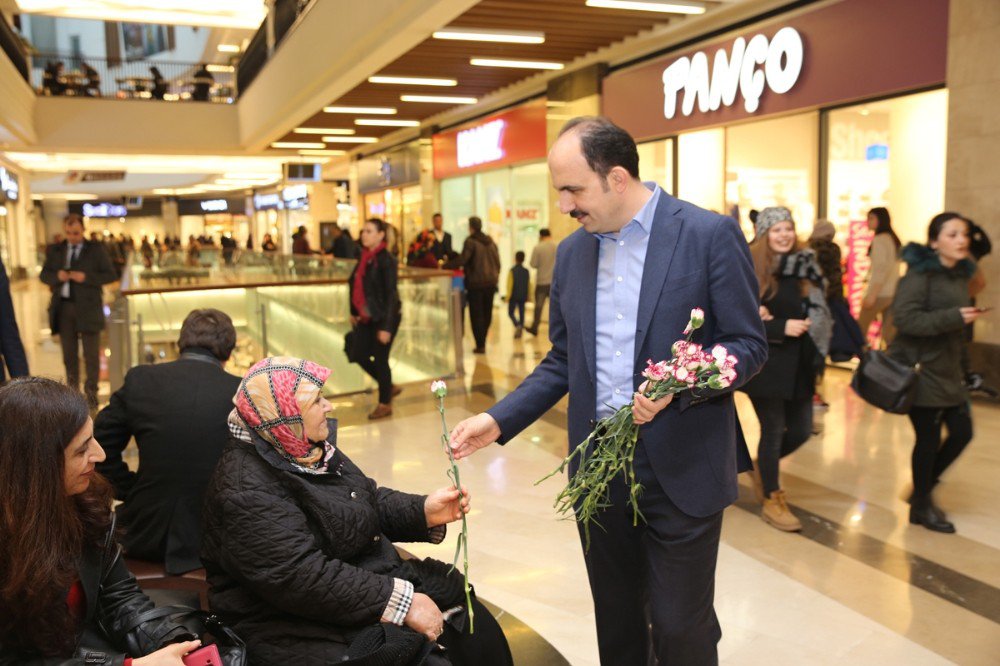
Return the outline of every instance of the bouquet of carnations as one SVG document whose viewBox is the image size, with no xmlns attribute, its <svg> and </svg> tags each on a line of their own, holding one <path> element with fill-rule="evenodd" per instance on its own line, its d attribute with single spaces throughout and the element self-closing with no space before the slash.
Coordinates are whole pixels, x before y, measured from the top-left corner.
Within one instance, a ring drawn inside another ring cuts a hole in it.
<svg viewBox="0 0 1000 666">
<path fill-rule="evenodd" d="M 610 416 L 600 420 L 590 435 L 571 452 L 553 472 L 538 481 L 536 485 L 565 470 L 574 458 L 580 457 L 579 468 L 556 498 L 554 505 L 560 514 L 568 518 L 575 511 L 575 519 L 584 526 L 586 544 L 589 548 L 591 522 L 599 525 L 596 515 L 609 506 L 609 485 L 616 476 L 623 473 L 629 490 L 628 501 L 633 510 L 634 524 L 643 516 L 638 506 L 642 488 L 635 475 L 633 461 L 640 428 L 633 420 L 631 401 Z M 649 361 L 643 375 L 646 379 L 642 394 L 654 401 L 671 394 L 702 389 L 723 389 L 731 386 L 737 375 L 735 367 L 739 361 L 724 346 L 716 345 L 707 351 L 699 344 L 692 341 L 693 333 L 703 325 L 705 315 L 702 309 L 694 308 L 684 332 L 685 338 L 673 343 L 671 360 Z"/>
</svg>

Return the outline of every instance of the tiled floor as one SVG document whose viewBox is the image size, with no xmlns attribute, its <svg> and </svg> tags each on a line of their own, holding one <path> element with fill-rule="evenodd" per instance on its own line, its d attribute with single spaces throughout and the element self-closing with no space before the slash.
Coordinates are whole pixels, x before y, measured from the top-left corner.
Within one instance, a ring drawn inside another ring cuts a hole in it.
<svg viewBox="0 0 1000 666">
<path fill-rule="evenodd" d="M 976 438 L 946 477 L 937 496 L 958 529 L 958 535 L 941 535 L 907 523 L 907 506 L 900 498 L 908 485 L 911 432 L 907 419 L 872 410 L 849 392 L 847 372 L 830 369 L 822 391 L 832 407 L 819 415 L 820 433 L 783 463 L 783 483 L 806 528 L 802 534 L 784 534 L 761 522 L 746 479 L 739 502 L 726 511 L 718 571 L 716 604 L 725 635 L 720 646 L 721 663 L 732 665 L 833 664 L 998 664 L 1000 657 L 1000 504 L 991 495 L 1000 477 L 1000 408 L 980 402 L 974 405 Z M 473 493 L 474 510 L 470 518 L 470 573 L 481 595 L 533 628 L 577 666 L 597 665 L 592 605 L 575 528 L 557 519 L 551 505 L 559 484 L 555 479 L 535 487 L 534 482 L 555 467 L 566 450 L 565 403 L 505 447 L 492 446 L 462 463 L 462 477 Z M 440 421 L 427 386 L 410 384 L 396 402 L 394 418 L 372 423 L 364 417 L 373 406 L 374 396 L 354 396 L 337 401 L 341 447 L 383 485 L 420 492 L 446 484 L 447 459 L 440 446 Z M 547 351 L 547 340 L 528 336 L 514 341 L 510 324 L 498 309 L 486 356 L 473 356 L 466 340 L 466 377 L 449 381 L 452 393 L 446 400 L 449 425 L 483 409 L 517 385 Z M 35 372 L 60 376 L 58 348 L 41 333 L 41 291 L 21 285 L 15 289 L 18 313 Z M 415 554 L 450 560 L 455 543 L 453 532 L 442 546 L 408 546 Z M 756 442 L 757 425 L 748 401 L 739 395 L 740 413 L 750 442 Z"/>
</svg>

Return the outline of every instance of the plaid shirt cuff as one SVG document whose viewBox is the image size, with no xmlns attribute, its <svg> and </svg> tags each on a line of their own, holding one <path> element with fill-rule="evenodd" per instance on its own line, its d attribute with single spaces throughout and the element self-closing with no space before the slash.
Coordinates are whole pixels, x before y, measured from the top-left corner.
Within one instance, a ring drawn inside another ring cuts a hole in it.
<svg viewBox="0 0 1000 666">
<path fill-rule="evenodd" d="M 381 622 L 392 623 L 403 627 L 405 618 L 411 606 L 414 593 L 414 587 L 412 583 L 398 578 L 393 578 L 393 589 L 388 603 L 382 615 Z"/>
<path fill-rule="evenodd" d="M 447 525 L 439 525 L 428 529 L 428 541 L 432 544 L 438 544 L 442 543 L 446 536 L 447 532 Z"/>
</svg>

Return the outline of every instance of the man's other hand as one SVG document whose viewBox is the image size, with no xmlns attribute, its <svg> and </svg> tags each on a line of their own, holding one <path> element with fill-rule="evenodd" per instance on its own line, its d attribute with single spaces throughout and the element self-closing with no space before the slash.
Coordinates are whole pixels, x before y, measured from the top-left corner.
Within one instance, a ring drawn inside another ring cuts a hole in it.
<svg viewBox="0 0 1000 666">
<path fill-rule="evenodd" d="M 477 450 L 487 446 L 497 441 L 501 434 L 500 428 L 494 419 L 487 413 L 482 413 L 462 421 L 452 430 L 450 444 L 454 457 L 460 459 L 469 456 Z"/>
</svg>

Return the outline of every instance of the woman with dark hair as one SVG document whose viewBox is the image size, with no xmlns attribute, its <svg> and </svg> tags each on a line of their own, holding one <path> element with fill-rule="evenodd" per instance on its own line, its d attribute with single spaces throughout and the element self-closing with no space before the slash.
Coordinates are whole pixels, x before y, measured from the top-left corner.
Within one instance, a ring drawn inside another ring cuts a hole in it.
<svg viewBox="0 0 1000 666">
<path fill-rule="evenodd" d="M 867 336 L 870 325 L 878 317 L 881 321 L 881 336 L 887 345 L 891 342 L 895 332 L 888 309 L 892 302 L 899 279 L 899 255 L 901 242 L 892 228 L 889 212 L 885 207 L 876 207 L 869 211 L 867 220 L 869 229 L 875 232 L 868 253 L 870 260 L 870 267 L 867 286 L 858 318 L 858 322 L 863 334 Z"/>
<path fill-rule="evenodd" d="M 371 420 L 392 416 L 391 399 L 402 390 L 393 386 L 389 357 L 392 344 L 401 322 L 401 304 L 397 288 L 398 270 L 397 260 L 387 251 L 386 236 L 389 225 L 379 218 L 370 218 L 364 225 L 361 232 L 362 253 L 348 281 L 351 291 L 351 324 L 355 333 L 355 343 L 358 347 L 356 357 L 361 366 L 378 384 L 378 406 L 368 415 Z"/>
<path fill-rule="evenodd" d="M 122 666 L 182 666 L 182 656 L 200 646 L 185 628 L 163 619 L 137 623 L 139 614 L 154 608 L 126 568 L 113 534 L 112 493 L 108 483 L 95 472 L 95 465 L 106 458 L 94 435 L 86 401 L 80 393 L 47 378 L 18 378 L 0 389 L 0 486 L 3 490 L 0 518 L 0 664 L 27 666 L 82 666 L 89 663 Z"/>
<path fill-rule="evenodd" d="M 963 381 L 966 367 L 964 327 L 978 319 L 982 311 L 970 305 L 969 283 L 977 267 L 970 257 L 970 229 L 968 220 L 955 212 L 945 212 L 934 217 L 929 224 L 927 245 L 909 243 L 903 251 L 903 259 L 908 265 L 907 273 L 900 282 L 892 307 L 898 333 L 887 351 L 891 356 L 911 366 L 919 365 L 916 396 L 909 415 L 916 437 L 912 458 L 913 493 L 910 499 L 909 521 L 937 532 L 954 533 L 955 527 L 932 499 L 932 492 L 944 471 L 955 461 L 972 438 L 973 432 L 968 392 Z M 942 442 L 942 425 L 947 429 L 947 436 Z"/>
<path fill-rule="evenodd" d="M 231 435 L 207 490 L 204 511 L 202 558 L 208 574 L 210 606 L 246 638 L 249 661 L 253 664 L 333 664 L 343 662 L 372 664 L 509 666 L 512 662 L 507 642 L 495 619 L 473 594 L 473 619 L 468 614 L 462 574 L 447 564 L 433 560 L 403 559 L 391 541 L 442 543 L 447 526 L 469 511 L 469 491 L 448 486 L 421 496 L 380 487 L 343 453 L 337 443 L 336 420 L 326 418 L 332 408 L 321 392 L 331 370 L 307 360 L 277 356 L 258 362 L 247 372 L 238 389 L 228 421 Z M 438 644 L 448 649 L 444 655 L 429 654 Z"/>
<path fill-rule="evenodd" d="M 761 433 L 753 478 L 758 499 L 763 505 L 761 516 L 765 522 L 783 531 L 799 531 L 803 526 L 790 511 L 779 481 L 779 460 L 793 452 L 811 437 L 813 420 L 813 398 L 817 372 L 827 352 L 832 331 L 832 322 L 825 296 L 826 285 L 812 249 L 804 248 L 796 236 L 794 222 L 790 211 L 783 207 L 768 207 L 760 211 L 755 227 L 756 235 L 750 249 L 760 287 L 761 313 L 768 340 L 769 356 L 761 371 L 742 388 L 750 398 L 760 423 Z"/>
</svg>

